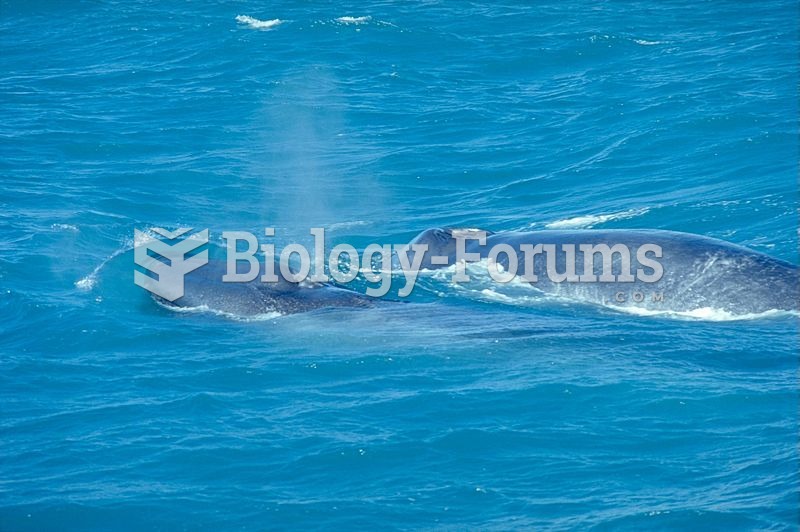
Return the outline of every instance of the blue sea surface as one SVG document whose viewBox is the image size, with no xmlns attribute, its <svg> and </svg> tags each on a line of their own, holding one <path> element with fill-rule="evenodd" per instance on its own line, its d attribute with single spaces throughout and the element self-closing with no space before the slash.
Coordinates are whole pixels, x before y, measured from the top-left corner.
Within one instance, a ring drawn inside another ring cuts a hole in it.
<svg viewBox="0 0 800 532">
<path fill-rule="evenodd" d="M 639 316 L 578 302 L 541 301 L 515 289 L 457 287 L 426 277 L 406 304 L 246 319 L 164 309 L 133 283 L 133 229 L 207 227 L 217 243 L 223 230 L 276 231 L 275 243 L 307 242 L 309 227 L 326 227 L 330 244 L 404 243 L 428 227 L 478 227 L 498 231 L 556 228 L 655 228 L 709 235 L 798 264 L 798 4 L 792 1 L 356 2 L 80 2 L 0 0 L 0 530 L 441 529 L 721 529 L 798 530 L 798 316 Z"/>
</svg>

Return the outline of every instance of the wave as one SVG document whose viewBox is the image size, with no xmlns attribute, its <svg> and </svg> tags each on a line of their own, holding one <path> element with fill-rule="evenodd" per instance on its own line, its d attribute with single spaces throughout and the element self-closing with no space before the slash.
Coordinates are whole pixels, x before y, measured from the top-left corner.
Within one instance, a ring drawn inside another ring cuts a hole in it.
<svg viewBox="0 0 800 532">
<path fill-rule="evenodd" d="M 78 227 L 74 225 L 70 224 L 59 223 L 55 223 L 50 226 L 53 231 L 70 232 L 77 233 L 80 231 Z"/>
<path fill-rule="evenodd" d="M 544 224 L 547 229 L 572 229 L 589 228 L 611 221 L 628 219 L 640 216 L 648 212 L 649 208 L 639 208 L 614 213 L 593 215 L 587 215 L 559 220 Z"/>
<path fill-rule="evenodd" d="M 613 42 L 628 41 L 643 46 L 649 46 L 665 44 L 671 44 L 667 41 L 663 41 L 640 39 L 622 35 L 594 34 L 589 37 L 590 42 L 595 43 L 600 41 L 605 42 Z"/>
<path fill-rule="evenodd" d="M 282 313 L 275 311 L 246 316 L 214 309 L 206 305 L 202 305 L 193 307 L 182 307 L 175 305 L 167 304 L 157 299 L 153 299 L 158 305 L 173 312 L 189 314 L 210 314 L 241 322 L 248 322 L 269 321 L 284 316 Z"/>
<path fill-rule="evenodd" d="M 262 30 L 270 30 L 285 22 L 280 19 L 263 20 L 245 15 L 236 15 L 235 20 L 241 24 L 245 24 L 251 28 Z"/>
<path fill-rule="evenodd" d="M 365 24 L 371 21 L 371 16 L 351 17 L 353 16 L 342 16 L 344 17 L 339 17 L 334 20 L 342 24 L 355 25 Z"/>
<path fill-rule="evenodd" d="M 775 309 L 771 309 L 760 313 L 750 313 L 736 314 L 726 310 L 712 307 L 703 307 L 685 311 L 663 310 L 656 310 L 633 307 L 622 307 L 610 305 L 604 305 L 608 308 L 618 311 L 639 316 L 658 316 L 678 319 L 719 322 L 728 321 L 740 321 L 792 316 L 796 317 L 800 317 L 800 312 Z"/>
<path fill-rule="evenodd" d="M 325 227 L 327 231 L 333 232 L 336 231 L 348 229 L 356 227 L 360 227 L 372 225 L 372 223 L 367 221 L 361 220 L 356 220 L 354 221 L 342 222 L 330 224 Z"/>
</svg>

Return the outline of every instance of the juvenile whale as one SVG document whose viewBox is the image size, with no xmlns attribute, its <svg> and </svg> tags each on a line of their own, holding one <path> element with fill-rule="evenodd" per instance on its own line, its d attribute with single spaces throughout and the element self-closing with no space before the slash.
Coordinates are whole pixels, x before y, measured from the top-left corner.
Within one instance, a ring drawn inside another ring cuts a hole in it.
<svg viewBox="0 0 800 532">
<path fill-rule="evenodd" d="M 770 310 L 797 311 L 800 298 L 800 284 L 797 266 L 741 246 L 705 236 L 662 230 L 610 230 L 540 231 L 495 233 L 487 232 L 484 244 L 475 239 L 476 230 L 465 230 L 434 228 L 422 232 L 411 243 L 428 244 L 428 249 L 421 261 L 422 268 L 435 269 L 450 266 L 456 261 L 456 237 L 464 238 L 464 251 L 486 258 L 493 247 L 499 244 L 509 246 L 519 257 L 518 274 L 523 274 L 523 245 L 575 245 L 576 274 L 593 273 L 599 276 L 603 269 L 603 257 L 598 253 L 588 260 L 594 272 L 581 272 L 585 261 L 579 245 L 624 245 L 633 251 L 630 267 L 632 272 L 644 267 L 647 273 L 652 262 L 640 263 L 635 250 L 650 243 L 659 246 L 663 254 L 657 261 L 663 267 L 663 274 L 657 282 L 645 282 L 637 277 L 627 282 L 583 282 L 579 280 L 555 282 L 548 277 L 545 255 L 541 254 L 533 256 L 533 272 L 538 278 L 533 285 L 544 293 L 606 305 L 660 311 L 689 312 L 700 309 L 714 309 L 738 315 L 763 313 Z M 613 274 L 620 275 L 625 265 L 620 254 L 612 254 Z M 566 253 L 556 253 L 555 270 L 564 274 L 567 264 Z M 508 255 L 501 253 L 496 258 L 499 265 L 508 270 Z"/>
</svg>

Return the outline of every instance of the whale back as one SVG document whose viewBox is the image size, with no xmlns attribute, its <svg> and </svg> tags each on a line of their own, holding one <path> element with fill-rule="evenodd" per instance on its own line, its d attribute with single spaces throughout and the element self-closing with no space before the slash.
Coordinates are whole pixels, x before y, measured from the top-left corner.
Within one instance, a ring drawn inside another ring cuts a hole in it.
<svg viewBox="0 0 800 532">
<path fill-rule="evenodd" d="M 273 313 L 291 314 L 329 307 L 367 307 L 372 305 L 371 298 L 353 291 L 337 287 L 327 283 L 297 282 L 293 279 L 285 278 L 276 264 L 275 270 L 278 280 L 274 282 L 262 282 L 259 277 L 250 282 L 222 282 L 227 266 L 224 261 L 210 261 L 208 264 L 189 273 L 184 277 L 184 296 L 171 303 L 157 297 L 160 303 L 173 307 L 206 309 L 242 317 Z M 241 267 L 236 269 L 241 273 Z"/>
<path fill-rule="evenodd" d="M 547 276 L 547 261 L 544 254 L 534 255 L 532 272 L 537 278 L 533 285 L 543 292 L 606 305 L 683 312 L 699 309 L 714 309 L 737 314 L 752 314 L 775 310 L 797 310 L 800 297 L 800 277 L 796 265 L 738 245 L 705 236 L 663 230 L 586 230 L 564 231 L 549 230 L 523 232 L 489 233 L 483 245 L 473 238 L 466 240 L 466 251 L 485 258 L 496 244 L 506 244 L 516 251 L 519 261 L 517 274 L 525 274 L 523 246 L 557 245 L 554 264 L 556 272 L 566 273 L 567 258 L 561 247 L 567 243 L 575 247 L 575 273 L 579 276 L 583 273 L 584 257 L 580 248 L 582 244 L 596 246 L 604 244 L 610 247 L 621 244 L 630 249 L 630 264 L 624 264 L 620 254 L 612 254 L 611 272 L 617 277 L 625 270 L 635 275 L 630 282 L 590 282 L 572 281 L 554 282 Z M 421 233 L 411 243 L 428 243 L 429 249 L 421 263 L 421 269 L 435 269 L 452 265 L 456 258 L 456 230 L 433 228 Z M 636 250 L 647 244 L 659 246 L 663 254 L 658 260 L 663 268 L 663 275 L 657 282 L 645 282 L 634 274 L 643 267 L 646 273 L 653 273 L 648 264 L 640 264 Z M 598 253 L 591 258 L 592 272 L 599 277 L 604 271 L 603 257 Z M 507 254 L 500 254 L 496 260 L 507 271 L 509 266 Z M 444 261 L 432 261 L 435 255 L 446 257 Z"/>
<path fill-rule="evenodd" d="M 581 273 L 584 259 L 580 244 L 613 246 L 621 243 L 631 251 L 630 273 L 636 278 L 630 282 L 595 283 L 573 282 L 551 283 L 547 277 L 545 260 L 542 255 L 536 255 L 534 269 L 541 279 L 536 285 L 544 291 L 618 306 L 682 312 L 710 308 L 737 314 L 752 314 L 775 310 L 797 310 L 800 286 L 798 267 L 790 263 L 738 245 L 705 236 L 658 230 L 584 230 L 580 231 L 545 231 L 501 234 L 489 238 L 483 252 L 498 243 L 506 243 L 518 250 L 522 244 L 570 244 L 575 245 L 577 273 Z M 663 268 L 663 276 L 656 282 L 643 282 L 635 273 L 642 268 L 649 274 L 652 270 L 637 259 L 637 250 L 648 243 L 659 246 L 663 255 L 657 259 Z M 612 272 L 618 276 L 625 268 L 620 255 L 614 254 Z M 599 276 L 603 272 L 602 256 L 595 254 L 592 271 Z M 558 253 L 556 263 L 556 270 L 564 273 L 567 262 L 564 253 Z M 632 296 L 637 293 L 645 297 L 637 302 Z"/>
</svg>

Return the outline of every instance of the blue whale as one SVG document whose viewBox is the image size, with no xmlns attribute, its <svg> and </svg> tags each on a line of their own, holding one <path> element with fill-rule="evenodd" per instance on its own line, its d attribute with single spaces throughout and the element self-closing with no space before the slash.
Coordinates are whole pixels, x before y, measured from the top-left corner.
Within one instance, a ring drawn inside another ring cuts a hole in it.
<svg viewBox="0 0 800 532">
<path fill-rule="evenodd" d="M 343 307 L 372 307 L 378 302 L 374 299 L 357 292 L 327 283 L 300 282 L 284 277 L 276 266 L 277 282 L 261 282 L 258 278 L 249 282 L 222 282 L 227 267 L 225 261 L 212 261 L 184 276 L 184 295 L 173 302 L 154 296 L 160 304 L 169 307 L 205 309 L 241 317 L 249 317 L 271 313 L 292 314 L 311 311 L 322 308 Z"/>
<path fill-rule="evenodd" d="M 465 251 L 486 259 L 494 246 L 501 244 L 516 251 L 522 260 L 523 246 L 540 244 L 562 246 L 569 243 L 576 247 L 575 264 L 585 264 L 579 245 L 624 245 L 632 249 L 648 244 L 659 245 L 663 254 L 658 260 L 664 273 L 656 282 L 647 282 L 637 277 L 630 281 L 600 282 L 565 281 L 556 282 L 549 278 L 544 254 L 533 257 L 532 271 L 538 278 L 532 285 L 541 292 L 565 298 L 608 306 L 639 309 L 650 311 L 686 312 L 709 309 L 736 315 L 759 314 L 770 311 L 797 311 L 800 298 L 798 266 L 728 242 L 699 235 L 659 230 L 577 230 L 487 233 L 483 243 L 471 238 L 465 240 Z M 227 264 L 223 261 L 215 260 L 185 275 L 184 295 L 172 303 L 156 297 L 165 306 L 188 308 L 202 308 L 244 317 L 271 313 L 292 314 L 324 308 L 369 308 L 382 302 L 356 291 L 327 283 L 300 282 L 284 278 L 276 267 L 279 282 L 263 283 L 258 279 L 244 283 L 222 282 Z M 411 243 L 429 245 L 421 260 L 418 268 L 431 270 L 454 265 L 456 259 L 457 235 L 463 235 L 463 229 L 433 228 L 420 233 Z M 612 254 L 611 272 L 619 276 L 627 266 L 633 271 L 650 266 L 633 254 L 629 265 L 624 264 L 620 255 Z M 593 255 L 591 270 L 599 276 L 607 266 L 600 255 Z M 566 254 L 556 254 L 555 269 L 559 272 L 566 272 Z M 506 270 L 509 266 L 507 254 L 500 254 L 496 260 Z M 524 268 L 521 262 L 517 273 L 521 276 Z M 417 258 L 409 251 L 410 262 Z"/>
<path fill-rule="evenodd" d="M 664 273 L 657 282 L 645 282 L 637 278 L 629 282 L 592 282 L 570 281 L 554 282 L 547 276 L 545 256 L 541 254 L 533 257 L 532 271 L 537 277 L 534 286 L 545 293 L 598 304 L 656 311 L 689 312 L 700 309 L 713 309 L 736 315 L 758 314 L 773 310 L 782 311 L 797 311 L 800 298 L 798 266 L 725 241 L 698 235 L 662 230 L 583 230 L 565 231 L 548 230 L 540 231 L 495 233 L 487 232 L 484 244 L 473 238 L 464 238 L 465 251 L 486 259 L 493 247 L 499 244 L 509 246 L 519 257 L 518 275 L 522 275 L 523 246 L 540 244 L 561 246 L 568 244 L 575 246 L 575 263 L 583 266 L 584 258 L 579 245 L 623 245 L 634 250 L 647 244 L 659 245 L 663 255 L 658 260 Z M 421 268 L 436 269 L 454 265 L 456 253 L 456 238 L 477 230 L 434 228 L 422 232 L 411 243 L 428 244 L 428 249 L 421 261 Z M 619 254 L 613 254 L 612 272 L 619 275 L 625 266 Z M 555 271 L 564 273 L 567 261 L 564 253 L 556 254 Z M 602 257 L 598 254 L 590 260 L 595 274 L 600 275 L 603 269 Z M 643 266 L 635 254 L 631 258 L 630 269 L 635 271 Z M 508 254 L 498 254 L 497 263 L 508 269 Z"/>
</svg>

